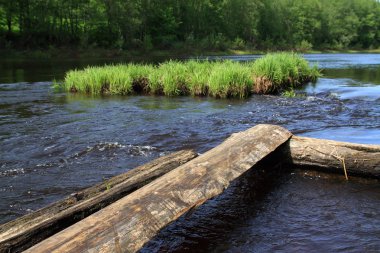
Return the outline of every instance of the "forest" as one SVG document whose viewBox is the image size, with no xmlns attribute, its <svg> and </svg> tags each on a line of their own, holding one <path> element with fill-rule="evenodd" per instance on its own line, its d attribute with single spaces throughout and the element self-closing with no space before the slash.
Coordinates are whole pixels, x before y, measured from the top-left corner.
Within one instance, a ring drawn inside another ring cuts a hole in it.
<svg viewBox="0 0 380 253">
<path fill-rule="evenodd" d="M 242 49 L 247 48 L 262 50 L 290 50 L 333 49 L 341 50 L 348 49 L 374 49 L 380 46 L 380 2 L 375 0 L 211 0 L 12 0 L 0 0 L 0 49 L 40 49 L 53 47 L 62 48 L 101 48 L 149 51 L 155 49 L 190 49 L 194 48 L 208 50 Z"/>
</svg>

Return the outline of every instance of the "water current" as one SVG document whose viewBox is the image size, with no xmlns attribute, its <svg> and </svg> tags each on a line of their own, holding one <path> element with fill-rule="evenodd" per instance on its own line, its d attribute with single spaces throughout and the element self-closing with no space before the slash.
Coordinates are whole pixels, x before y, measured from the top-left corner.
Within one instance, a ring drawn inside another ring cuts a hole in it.
<svg viewBox="0 0 380 253">
<path fill-rule="evenodd" d="M 217 145 L 234 132 L 241 131 L 260 123 L 278 124 L 299 135 L 370 144 L 380 144 L 380 54 L 314 54 L 304 56 L 313 64 L 318 64 L 324 75 L 317 83 L 311 83 L 298 91 L 302 96 L 290 98 L 279 96 L 253 96 L 244 100 L 221 100 L 209 98 L 136 96 L 124 97 L 95 97 L 75 94 L 57 93 L 50 88 L 52 78 L 62 79 L 68 69 L 126 61 L 122 59 L 101 59 L 84 61 L 72 60 L 50 60 L 30 61 L 0 60 L 0 223 L 6 222 L 44 206 L 82 188 L 87 187 L 172 151 L 191 148 L 201 153 Z M 236 182 L 221 196 L 208 202 L 191 215 L 180 219 L 166 228 L 144 248 L 141 252 L 304 252 L 380 252 L 380 185 L 378 180 L 353 178 L 346 183 L 343 176 L 295 170 L 271 177 L 259 172 L 253 172 Z M 227 58 L 238 61 L 254 60 L 259 56 L 235 56 Z"/>
</svg>

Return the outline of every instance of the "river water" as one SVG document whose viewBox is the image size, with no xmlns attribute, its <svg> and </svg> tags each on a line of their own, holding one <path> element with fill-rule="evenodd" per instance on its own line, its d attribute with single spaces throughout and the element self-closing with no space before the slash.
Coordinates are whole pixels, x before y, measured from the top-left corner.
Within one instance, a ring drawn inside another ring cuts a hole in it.
<svg viewBox="0 0 380 253">
<path fill-rule="evenodd" d="M 42 207 L 71 193 L 137 166 L 169 152 L 187 148 L 191 148 L 201 153 L 217 145 L 234 132 L 241 131 L 260 123 L 278 124 L 299 135 L 370 144 L 380 144 L 380 54 L 315 54 L 304 56 L 312 63 L 317 63 L 325 75 L 316 83 L 307 85 L 299 91 L 303 96 L 292 98 L 277 96 L 256 96 L 243 100 L 221 100 L 209 98 L 136 96 L 126 97 L 94 97 L 76 94 L 56 93 L 50 88 L 52 78 L 61 79 L 68 69 L 124 61 L 120 60 L 99 59 L 88 61 L 68 60 L 30 61 L 0 60 L 0 224 Z M 380 246 L 380 185 L 378 180 L 352 178 L 347 183 L 343 176 L 295 170 L 270 176 L 260 172 L 253 172 L 237 181 L 223 194 L 197 209 L 191 216 L 180 219 L 166 228 L 144 248 L 142 252 L 269 252 L 275 251 L 288 252 L 379 252 Z M 227 58 L 239 61 L 255 60 L 258 56 L 236 56 Z"/>
</svg>

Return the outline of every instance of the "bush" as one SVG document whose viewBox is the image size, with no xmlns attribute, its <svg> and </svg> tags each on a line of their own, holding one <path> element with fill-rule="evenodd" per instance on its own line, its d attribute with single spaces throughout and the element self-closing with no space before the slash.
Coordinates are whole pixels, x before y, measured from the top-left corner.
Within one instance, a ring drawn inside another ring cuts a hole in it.
<svg viewBox="0 0 380 253">
<path fill-rule="evenodd" d="M 299 55 L 294 53 L 276 53 L 272 54 L 269 54 L 255 61 L 252 68 L 255 80 L 254 91 L 257 93 L 277 93 L 284 89 L 296 87 L 310 81 L 315 81 L 320 75 L 317 66 L 310 67 L 307 61 Z"/>
<path fill-rule="evenodd" d="M 235 49 L 239 50 L 240 48 L 240 50 L 245 48 L 246 46 L 246 44 L 244 40 L 238 37 L 236 37 L 234 41 L 232 43 L 232 48 Z"/>
<path fill-rule="evenodd" d="M 302 40 L 297 46 L 297 48 L 296 46 L 297 51 L 304 52 L 309 51 L 313 49 L 313 47 L 312 43 L 311 43 L 306 40 Z"/>
</svg>

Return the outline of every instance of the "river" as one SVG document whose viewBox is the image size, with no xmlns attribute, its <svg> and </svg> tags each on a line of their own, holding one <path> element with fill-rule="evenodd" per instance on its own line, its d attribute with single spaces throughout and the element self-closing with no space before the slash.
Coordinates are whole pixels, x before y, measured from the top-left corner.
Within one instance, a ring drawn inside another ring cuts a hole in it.
<svg viewBox="0 0 380 253">
<path fill-rule="evenodd" d="M 317 63 L 325 75 L 314 84 L 308 84 L 299 91 L 303 96 L 293 98 L 256 95 L 244 100 L 223 100 L 210 98 L 137 96 L 123 97 L 94 97 L 76 94 L 56 93 L 51 88 L 51 79 L 63 79 L 65 71 L 74 68 L 125 61 L 120 59 L 74 60 L 0 60 L 0 224 L 42 207 L 71 193 L 94 184 L 172 151 L 189 148 L 201 153 L 217 145 L 234 132 L 241 131 L 260 123 L 278 124 L 298 135 L 370 144 L 380 144 L 380 54 L 313 54 L 304 56 L 313 64 Z M 270 176 L 259 172 L 252 172 L 232 185 L 225 193 L 196 210 L 191 216 L 180 219 L 166 228 L 144 248 L 142 252 L 269 252 L 275 251 L 290 252 L 379 252 L 380 246 L 380 185 L 378 180 L 353 178 L 346 183 L 343 176 L 294 170 Z M 233 56 L 228 58 L 238 61 L 254 60 L 259 56 Z"/>
</svg>

